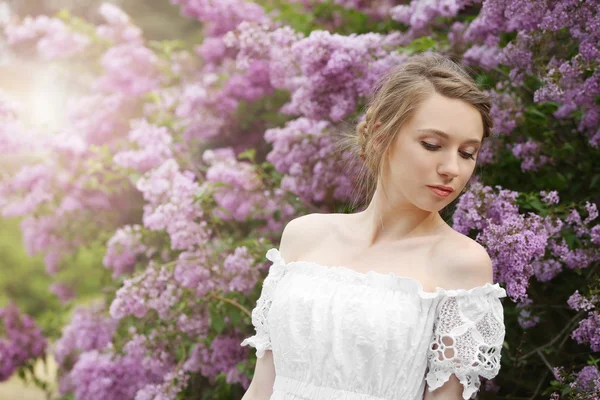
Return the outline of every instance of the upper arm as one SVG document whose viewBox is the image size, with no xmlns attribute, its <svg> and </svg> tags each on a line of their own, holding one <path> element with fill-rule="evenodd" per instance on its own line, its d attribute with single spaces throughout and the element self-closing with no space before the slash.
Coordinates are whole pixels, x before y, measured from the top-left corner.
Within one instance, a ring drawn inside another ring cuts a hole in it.
<svg viewBox="0 0 600 400">
<path fill-rule="evenodd" d="M 475 241 L 469 238 L 458 243 L 454 243 L 450 246 L 446 246 L 445 262 L 440 264 L 443 269 L 440 286 L 446 289 L 470 289 L 474 287 L 483 286 L 487 283 L 493 283 L 493 269 L 492 262 L 485 248 Z M 462 400 L 463 386 L 455 374 L 451 374 L 449 379 L 440 387 L 431 392 L 426 382 L 423 400 Z M 444 344 L 448 346 L 452 346 L 452 341 L 447 337 L 440 338 Z M 445 353 L 447 357 L 454 355 Z M 452 258 L 447 256 L 452 254 Z"/>
</svg>

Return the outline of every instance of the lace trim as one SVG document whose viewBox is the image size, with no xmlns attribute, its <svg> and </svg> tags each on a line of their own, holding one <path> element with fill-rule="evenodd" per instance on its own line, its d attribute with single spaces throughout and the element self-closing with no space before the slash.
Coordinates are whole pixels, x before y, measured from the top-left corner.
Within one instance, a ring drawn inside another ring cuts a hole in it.
<svg viewBox="0 0 600 400">
<path fill-rule="evenodd" d="M 469 289 L 445 289 L 437 286 L 434 292 L 425 291 L 421 283 L 417 280 L 411 277 L 401 276 L 394 273 L 385 274 L 374 271 L 369 271 L 365 273 L 356 271 L 350 268 L 342 266 L 328 266 L 308 261 L 294 261 L 286 264 L 276 248 L 272 248 L 267 253 L 267 258 L 275 260 L 283 266 L 286 270 L 293 267 L 294 271 L 310 274 L 318 273 L 329 278 L 342 282 L 363 285 L 367 285 L 392 289 L 405 290 L 410 287 L 417 292 L 420 297 L 424 299 L 434 299 L 440 296 L 445 297 L 455 297 L 489 295 L 499 298 L 506 297 L 506 291 L 497 283 L 493 284 L 487 283 L 481 286 L 474 287 Z"/>
<path fill-rule="evenodd" d="M 488 295 L 475 299 L 450 297 L 441 304 L 434 328 L 434 333 L 428 349 L 428 372 L 426 378 L 427 384 L 430 392 L 442 386 L 454 373 L 463 386 L 463 400 L 474 398 L 480 387 L 480 376 L 490 379 L 494 378 L 500 371 L 501 350 L 505 335 L 502 304 L 499 299 Z"/>
<path fill-rule="evenodd" d="M 278 282 L 285 273 L 285 264 L 279 252 L 272 249 L 267 252 L 266 258 L 273 262 L 269 269 L 268 275 L 264 280 L 260 296 L 255 307 L 252 311 L 252 324 L 254 325 L 256 333 L 255 335 L 245 339 L 241 342 L 240 346 L 244 346 L 249 345 L 256 348 L 256 355 L 258 358 L 263 357 L 266 350 L 272 350 L 267 318 L 271 306 L 273 294 Z"/>
</svg>

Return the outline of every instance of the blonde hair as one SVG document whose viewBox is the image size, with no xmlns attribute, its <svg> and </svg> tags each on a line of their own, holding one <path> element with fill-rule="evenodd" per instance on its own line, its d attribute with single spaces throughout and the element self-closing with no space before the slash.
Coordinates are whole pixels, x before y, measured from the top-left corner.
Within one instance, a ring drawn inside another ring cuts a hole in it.
<svg viewBox="0 0 600 400">
<path fill-rule="evenodd" d="M 369 201 L 375 191 L 383 157 L 398 131 L 427 97 L 434 92 L 452 99 L 459 99 L 474 106 L 481 114 L 483 125 L 483 139 L 489 137 L 493 124 L 490 112 L 490 97 L 480 89 L 463 66 L 442 55 L 430 51 L 412 56 L 405 62 L 387 71 L 374 86 L 366 104 L 365 120 L 357 124 L 355 132 L 342 132 L 340 143 L 343 152 L 349 150 L 364 161 L 355 189 L 354 206 L 361 200 L 365 203 Z M 375 121 L 382 124 L 374 131 Z"/>
</svg>

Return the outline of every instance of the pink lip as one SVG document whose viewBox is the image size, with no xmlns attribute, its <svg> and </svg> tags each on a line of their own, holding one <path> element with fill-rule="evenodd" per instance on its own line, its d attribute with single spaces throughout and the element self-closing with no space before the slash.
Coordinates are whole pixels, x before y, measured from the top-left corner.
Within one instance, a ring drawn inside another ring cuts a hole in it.
<svg viewBox="0 0 600 400">
<path fill-rule="evenodd" d="M 443 190 L 436 187 L 427 186 L 431 189 L 431 190 L 439 196 L 442 197 L 446 197 L 452 192 L 444 190 Z"/>
</svg>

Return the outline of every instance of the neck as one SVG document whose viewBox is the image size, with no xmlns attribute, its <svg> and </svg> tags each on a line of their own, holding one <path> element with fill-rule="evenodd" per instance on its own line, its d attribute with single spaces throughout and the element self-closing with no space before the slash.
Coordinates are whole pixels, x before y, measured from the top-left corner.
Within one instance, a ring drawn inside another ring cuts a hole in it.
<svg viewBox="0 0 600 400">
<path fill-rule="evenodd" d="M 357 223 L 361 230 L 367 237 L 367 246 L 372 247 L 381 244 L 418 237 L 431 236 L 446 224 L 438 212 L 422 210 L 416 207 L 411 203 L 407 201 L 392 203 L 378 186 L 368 206 L 365 210 L 355 214 L 357 219 Z"/>
</svg>

